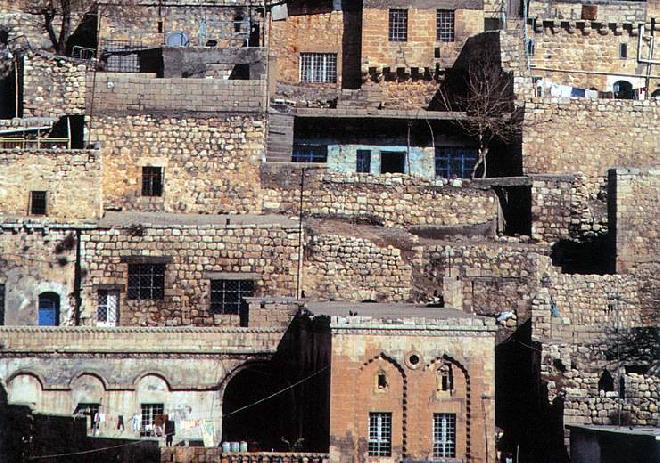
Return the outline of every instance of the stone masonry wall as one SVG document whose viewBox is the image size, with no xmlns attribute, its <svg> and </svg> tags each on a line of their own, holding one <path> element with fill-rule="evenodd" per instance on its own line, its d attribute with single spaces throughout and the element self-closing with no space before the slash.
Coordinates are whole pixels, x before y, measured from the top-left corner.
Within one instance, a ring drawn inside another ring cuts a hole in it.
<svg viewBox="0 0 660 463">
<path fill-rule="evenodd" d="M 646 11 L 646 2 L 615 1 L 609 0 L 568 1 L 544 0 L 534 0 L 529 3 L 529 17 L 533 17 L 543 19 L 581 19 L 582 15 L 582 5 L 592 5 L 596 7 L 596 19 L 602 22 L 611 23 L 624 23 L 641 22 L 645 21 Z"/>
<path fill-rule="evenodd" d="M 437 41 L 436 9 L 445 7 L 442 3 L 436 3 L 430 8 L 412 7 L 408 8 L 408 39 L 404 42 L 392 42 L 388 40 L 389 10 L 376 0 L 364 1 L 362 41 L 362 71 L 364 75 L 374 67 L 377 73 L 381 72 L 388 67 L 393 74 L 399 68 L 406 68 L 409 73 L 410 68 L 429 68 L 434 72 L 436 62 L 443 68 L 450 67 L 460 52 L 462 46 L 467 38 L 484 30 L 484 19 L 483 6 L 473 9 L 457 8 L 455 3 L 447 1 L 446 9 L 455 9 L 455 40 L 451 42 Z M 440 49 L 439 58 L 435 57 L 435 48 Z M 392 8 L 405 8 L 406 6 L 387 5 Z"/>
<path fill-rule="evenodd" d="M 51 228 L 19 222 L 13 223 L 6 221 L 0 226 L 0 283 L 5 285 L 4 325 L 38 325 L 38 306 L 39 294 L 43 292 L 57 293 L 60 301 L 60 324 L 72 324 L 74 320 L 72 298 L 74 283 L 75 245 L 75 233 L 72 229 Z"/>
<path fill-rule="evenodd" d="M 497 219 L 497 201 L 493 193 L 468 187 L 449 187 L 440 180 L 431 180 L 397 174 L 374 176 L 362 174 L 348 174 L 330 173 L 322 169 L 306 169 L 305 174 L 305 185 L 303 193 L 303 212 L 315 216 L 330 216 L 372 220 L 388 226 L 403 225 L 423 225 L 454 226 L 480 224 Z M 300 166 L 281 166 L 265 165 L 262 169 L 262 185 L 265 211 L 279 211 L 289 213 L 298 213 L 300 205 Z"/>
<path fill-rule="evenodd" d="M 103 177 L 104 204 L 106 208 L 138 210 L 150 210 L 204 213 L 260 212 L 259 189 L 259 163 L 264 151 L 264 126 L 261 120 L 241 116 L 221 117 L 178 118 L 156 115 L 108 116 L 93 119 L 92 140 L 101 142 L 104 172 L 113 173 Z M 164 176 L 163 196 L 159 197 L 141 197 L 141 170 L 143 166 L 158 166 L 163 168 Z"/>
<path fill-rule="evenodd" d="M 217 225 L 140 227 L 140 222 L 131 227 L 92 230 L 83 237 L 83 268 L 87 275 L 83 288 L 83 316 L 92 321 L 95 317 L 98 285 L 113 286 L 120 290 L 120 325 L 215 325 L 238 324 L 238 316 L 215 315 L 210 312 L 210 272 L 225 272 L 257 275 L 246 277 L 255 280 L 257 295 L 288 296 L 294 295 L 296 272 L 298 230 L 297 226 L 277 225 Z M 128 261 L 135 258 L 160 258 L 172 259 L 166 266 L 164 300 L 128 300 L 126 290 L 128 275 Z"/>
<path fill-rule="evenodd" d="M 94 89 L 94 99 L 88 101 L 88 106 L 93 108 L 94 114 L 136 111 L 141 112 L 195 112 L 212 113 L 219 112 L 242 113 L 257 113 L 263 110 L 263 103 L 266 85 L 264 80 L 230 80 L 183 78 L 161 79 L 152 74 L 108 73 L 96 73 L 96 83 L 90 75 L 87 80 L 87 86 Z"/>
<path fill-rule="evenodd" d="M 31 52 L 23 56 L 23 103 L 24 117 L 49 117 L 58 118 L 63 115 L 85 114 L 86 85 L 86 77 L 89 70 L 88 66 L 85 62 L 66 57 L 49 55 L 50 54 Z"/>
<path fill-rule="evenodd" d="M 30 191 L 47 191 L 47 218 L 53 221 L 91 219 L 98 217 L 101 211 L 101 159 L 99 151 L 85 150 L 54 149 L 0 150 L 0 214 L 25 216 L 30 214 Z"/>
<path fill-rule="evenodd" d="M 605 100 L 534 98 L 525 105 L 525 119 L 527 123 L 523 130 L 523 171 L 528 174 L 557 174 L 581 172 L 589 179 L 604 177 L 611 166 L 632 167 L 657 166 L 660 159 L 660 144 L 656 142 L 660 137 L 660 101 Z M 597 190 L 589 188 L 591 194 L 597 194 Z"/>
<path fill-rule="evenodd" d="M 327 300 L 349 300 L 406 301 L 411 297 L 412 267 L 404 258 L 401 250 L 391 245 L 380 245 L 366 238 L 328 234 L 308 234 L 305 245 L 304 276 L 302 286 L 307 298 Z"/>
<path fill-rule="evenodd" d="M 528 29 L 530 37 L 535 43 L 535 51 L 530 60 L 532 66 L 532 75 L 548 79 L 554 83 L 568 85 L 581 88 L 591 88 L 601 91 L 612 91 L 612 84 L 618 80 L 630 80 L 636 89 L 644 85 L 645 65 L 637 64 L 636 55 L 638 36 L 635 24 L 606 24 L 582 22 L 576 25 L 574 21 L 568 23 L 556 21 L 544 22 L 537 20 L 536 27 Z M 619 55 L 621 43 L 627 45 L 627 57 L 623 58 Z M 603 74 L 592 74 L 597 71 Z M 631 77 L 639 74 L 639 78 Z M 623 77 L 616 77 L 617 73 Z M 638 2 L 625 2 L 634 4 Z"/>
<path fill-rule="evenodd" d="M 660 213 L 660 169 L 613 169 L 610 173 L 609 178 L 613 188 L 615 202 L 612 219 L 616 224 L 616 268 L 618 272 L 626 272 L 631 270 L 639 264 L 650 263 L 658 263 L 660 259 L 659 245 Z"/>
</svg>

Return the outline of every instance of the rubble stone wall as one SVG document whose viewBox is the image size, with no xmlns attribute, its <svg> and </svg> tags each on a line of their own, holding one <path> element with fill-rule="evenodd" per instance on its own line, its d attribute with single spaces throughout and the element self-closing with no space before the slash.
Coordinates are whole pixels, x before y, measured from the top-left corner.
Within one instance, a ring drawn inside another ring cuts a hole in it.
<svg viewBox="0 0 660 463">
<path fill-rule="evenodd" d="M 96 83 L 90 75 L 87 80 L 87 84 L 90 89 L 94 88 L 93 108 L 95 114 L 137 112 L 178 112 L 193 113 L 197 112 L 210 113 L 224 112 L 235 113 L 257 113 L 262 111 L 266 86 L 264 80 L 233 80 L 182 78 L 157 78 L 152 74 L 110 73 L 96 73 Z M 88 104 L 91 110 L 93 100 L 89 99 Z"/>
<path fill-rule="evenodd" d="M 30 191 L 46 191 L 47 217 L 52 220 L 96 219 L 101 211 L 101 157 L 99 152 L 90 150 L 42 149 L 0 150 L 0 213 L 12 215 L 25 216 L 30 214 Z"/>
<path fill-rule="evenodd" d="M 74 319 L 72 295 L 74 284 L 75 246 L 75 231 L 65 229 L 47 229 L 35 226 L 26 226 L 19 222 L 13 224 L 6 222 L 0 226 L 0 284 L 5 284 L 4 325 L 38 325 L 38 315 L 39 293 L 50 292 L 58 295 L 60 303 L 60 324 L 72 324 Z"/>
<path fill-rule="evenodd" d="M 108 115 L 94 119 L 91 139 L 100 142 L 102 147 L 104 175 L 103 180 L 104 204 L 106 208 L 137 210 L 148 210 L 207 213 L 260 213 L 259 188 L 259 164 L 264 151 L 264 125 L 262 120 L 239 116 L 219 117 L 179 118 L 154 115 L 112 116 Z M 143 166 L 158 166 L 164 168 L 163 195 L 159 197 L 141 197 L 141 170 Z"/>
<path fill-rule="evenodd" d="M 379 245 L 366 238 L 328 234 L 316 235 L 308 235 L 305 250 L 303 289 L 307 298 L 327 300 L 351 300 L 355 301 L 370 300 L 399 302 L 408 300 L 411 294 L 412 276 L 412 267 L 404 258 L 401 250 L 391 245 Z"/>
<path fill-rule="evenodd" d="M 481 224 L 497 220 L 497 201 L 494 193 L 469 187 L 449 187 L 440 180 L 432 180 L 398 174 L 379 175 L 331 173 L 323 169 L 306 169 L 303 196 L 303 212 L 308 215 L 371 219 L 387 226 L 429 225 L 452 226 Z M 298 167 L 288 165 L 282 166 L 264 165 L 262 172 L 262 189 L 265 211 L 277 211 L 298 214 L 300 206 L 300 179 L 302 170 Z"/>
<path fill-rule="evenodd" d="M 238 315 L 215 315 L 210 312 L 210 278 L 206 272 L 227 272 L 241 274 L 257 274 L 255 285 L 257 295 L 293 296 L 295 289 L 298 235 L 298 228 L 281 225 L 171 226 L 141 228 L 136 222 L 135 227 L 92 230 L 83 237 L 83 266 L 87 274 L 83 290 L 83 313 L 91 319 L 95 318 L 98 285 L 113 286 L 120 290 L 120 325 L 195 325 L 200 326 L 238 324 Z M 128 260 L 143 257 L 172 259 L 170 263 L 166 263 L 164 300 L 127 300 Z"/>
<path fill-rule="evenodd" d="M 66 57 L 31 52 L 23 57 L 23 105 L 24 117 L 49 117 L 58 118 L 64 115 L 85 114 L 85 99 L 87 94 L 86 81 L 89 66 L 85 62 Z"/>
<path fill-rule="evenodd" d="M 525 119 L 528 123 L 523 128 L 523 171 L 528 174 L 571 174 L 580 171 L 589 179 L 603 178 L 611 167 L 634 167 L 657 166 L 660 159 L 660 144 L 656 143 L 660 136 L 660 101 L 646 100 L 606 100 L 534 98 L 525 105 Z M 597 189 L 590 186 L 590 194 L 598 194 Z M 600 183 L 588 180 L 592 186 Z"/>
</svg>

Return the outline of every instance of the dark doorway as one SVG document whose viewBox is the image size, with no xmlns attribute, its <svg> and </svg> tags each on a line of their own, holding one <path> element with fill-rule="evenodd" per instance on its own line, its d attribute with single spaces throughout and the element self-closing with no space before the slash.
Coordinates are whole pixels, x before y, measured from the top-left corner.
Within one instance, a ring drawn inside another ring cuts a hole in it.
<svg viewBox="0 0 660 463">
<path fill-rule="evenodd" d="M 405 173 L 405 152 L 396 152 L 382 151 L 381 154 L 381 166 L 380 173 Z"/>
<path fill-rule="evenodd" d="M 84 16 L 80 23 L 74 31 L 69 37 L 66 42 L 66 54 L 77 58 L 86 59 L 92 58 L 98 45 L 97 26 L 97 14 L 94 12 L 87 12 Z"/>
<path fill-rule="evenodd" d="M 362 83 L 361 66 L 362 34 L 362 14 L 363 4 L 362 0 L 345 0 L 340 3 L 343 11 L 342 60 L 342 88 L 349 89 L 359 89 Z"/>
<path fill-rule="evenodd" d="M 51 138 L 64 138 L 71 137 L 71 149 L 84 149 L 84 115 L 67 115 L 62 117 L 54 124 L 49 136 Z"/>
<path fill-rule="evenodd" d="M 17 66 L 13 65 L 8 72 L 0 77 L 0 119 L 11 119 L 18 116 L 17 110 L 18 84 Z"/>
<path fill-rule="evenodd" d="M 634 91 L 631 83 L 626 81 L 617 81 L 613 86 L 614 97 L 617 99 L 634 99 Z"/>
<path fill-rule="evenodd" d="M 39 295 L 38 320 L 38 324 L 41 326 L 55 326 L 59 325 L 60 300 L 58 294 L 51 292 L 46 292 Z"/>
<path fill-rule="evenodd" d="M 231 379 L 224 392 L 223 399 L 223 411 L 222 440 L 230 442 L 239 441 L 248 441 L 248 451 L 283 451 L 302 450 L 305 442 L 300 440 L 300 435 L 297 424 L 298 406 L 304 405 L 296 403 L 293 388 L 286 390 L 290 385 L 281 369 L 267 363 L 258 363 L 250 366 L 240 371 Z M 285 390 L 279 394 L 273 394 Z"/>
<path fill-rule="evenodd" d="M 553 266 L 561 267 L 562 273 L 571 274 L 594 274 L 601 275 L 614 273 L 611 267 L 612 260 L 610 251 L 611 251 L 607 236 L 598 237 L 586 242 L 577 242 L 566 240 L 560 241 L 552 245 L 551 257 Z"/>
<path fill-rule="evenodd" d="M 494 187 L 494 190 L 498 197 L 502 211 L 504 222 L 504 234 L 509 236 L 522 235 L 531 235 L 531 188 L 528 186 L 507 186 L 505 187 Z"/>
</svg>

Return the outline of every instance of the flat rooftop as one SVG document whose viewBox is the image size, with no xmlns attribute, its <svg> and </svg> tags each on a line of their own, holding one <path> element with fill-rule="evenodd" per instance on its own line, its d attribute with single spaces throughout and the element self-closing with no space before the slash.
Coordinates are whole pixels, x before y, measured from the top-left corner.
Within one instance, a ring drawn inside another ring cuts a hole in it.
<svg viewBox="0 0 660 463">
<path fill-rule="evenodd" d="M 635 426 L 598 425 L 580 425 L 574 424 L 572 425 L 567 425 L 568 428 L 588 431 L 593 432 L 607 432 L 639 436 L 649 436 L 657 438 L 655 439 L 660 439 L 660 428 Z"/>
<path fill-rule="evenodd" d="M 343 317 L 354 316 L 378 318 L 416 318 L 439 319 L 471 318 L 475 319 L 479 318 L 474 315 L 456 309 L 450 308 L 429 307 L 424 305 L 408 303 L 355 302 L 347 301 L 311 301 L 305 303 L 305 307 L 315 315 L 335 317 Z"/>
<path fill-rule="evenodd" d="M 238 226 L 253 225 L 263 226 L 268 225 L 275 225 L 285 227 L 294 227 L 298 226 L 297 218 L 273 214 L 266 215 L 246 214 L 190 214 L 159 212 L 108 211 L 102 219 L 98 220 L 98 226 L 103 228 L 118 227 L 125 227 L 133 225 L 154 226 L 188 226 L 192 227 L 210 225 Z"/>
</svg>

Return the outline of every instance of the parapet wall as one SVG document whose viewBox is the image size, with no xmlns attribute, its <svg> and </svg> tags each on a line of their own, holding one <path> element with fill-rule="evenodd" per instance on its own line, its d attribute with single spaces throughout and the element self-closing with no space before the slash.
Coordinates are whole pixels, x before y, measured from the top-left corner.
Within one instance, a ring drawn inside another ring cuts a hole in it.
<svg viewBox="0 0 660 463">
<path fill-rule="evenodd" d="M 657 166 L 660 159 L 660 145 L 657 141 L 660 137 L 660 101 L 648 100 L 599 100 L 559 98 L 533 98 L 525 106 L 525 125 L 523 131 L 523 169 L 526 174 L 572 174 L 579 170 L 588 178 L 604 177 L 609 169 L 615 166 L 624 167 L 642 167 Z"/>
<path fill-rule="evenodd" d="M 257 113 L 263 110 L 266 85 L 264 80 L 238 80 L 181 78 L 161 79 L 152 74 L 110 73 L 97 73 L 95 79 L 90 76 L 87 80 L 88 89 L 94 88 L 93 109 L 95 114 L 123 112 L 149 112 L 216 113 L 220 112 L 239 113 Z M 88 100 L 88 105 L 92 110 L 92 100 Z"/>
<path fill-rule="evenodd" d="M 30 214 L 30 191 L 45 191 L 47 195 L 47 219 L 54 220 L 93 219 L 99 217 L 101 210 L 101 159 L 99 151 L 85 150 L 54 149 L 0 150 L 0 213 L 22 216 Z"/>
<path fill-rule="evenodd" d="M 528 13 L 529 17 L 544 19 L 556 18 L 557 19 L 582 19 L 582 11 L 583 5 L 593 8 L 595 12 L 595 17 L 591 18 L 605 23 L 620 23 L 643 22 L 646 18 L 646 1 L 588 0 L 562 0 L 558 1 L 552 0 L 534 0 L 529 3 L 529 9 Z"/>
<path fill-rule="evenodd" d="M 93 119 L 92 140 L 100 143 L 102 148 L 104 173 L 103 184 L 104 208 L 129 210 L 206 213 L 257 213 L 261 211 L 259 176 L 259 166 L 264 150 L 264 124 L 262 120 L 247 116 L 208 116 L 177 118 L 164 115 L 107 115 Z M 161 167 L 163 174 L 163 194 L 159 197 L 141 196 L 141 176 L 143 166 Z"/>
<path fill-rule="evenodd" d="M 379 175 L 331 173 L 319 168 L 311 168 L 304 168 L 303 214 L 315 216 L 338 217 L 367 220 L 390 226 L 430 225 L 437 226 L 454 226 L 482 224 L 497 221 L 497 200 L 494 193 L 467 186 L 451 187 L 438 180 L 432 180 L 397 174 Z M 278 211 L 288 213 L 298 213 L 300 208 L 300 191 L 302 166 L 287 164 L 264 164 L 262 168 L 262 189 L 265 211 Z"/>
</svg>

